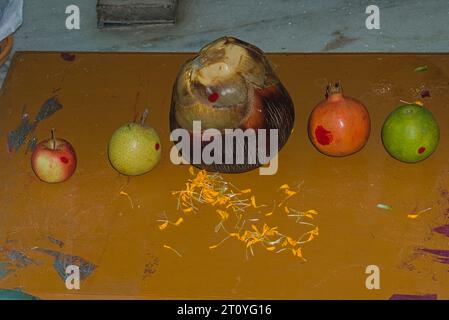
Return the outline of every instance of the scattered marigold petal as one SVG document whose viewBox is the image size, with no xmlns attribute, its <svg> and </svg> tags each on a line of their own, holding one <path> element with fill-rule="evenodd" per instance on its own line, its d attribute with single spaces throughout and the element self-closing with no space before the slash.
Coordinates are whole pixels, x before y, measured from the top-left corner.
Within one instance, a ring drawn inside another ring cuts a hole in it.
<svg viewBox="0 0 449 320">
<path fill-rule="evenodd" d="M 258 244 L 263 247 L 268 251 L 280 252 L 286 250 L 292 251 L 293 255 L 303 258 L 301 251 L 298 245 L 312 240 L 318 233 L 318 229 L 312 230 L 303 234 L 299 240 L 295 240 L 280 233 L 277 226 L 271 227 L 265 223 L 262 225 L 251 224 L 262 219 L 250 218 L 244 216 L 245 212 L 254 208 L 264 207 L 266 205 L 257 205 L 255 196 L 251 194 L 251 189 L 237 190 L 239 189 L 232 190 L 233 185 L 223 180 L 219 174 L 209 174 L 204 170 L 198 171 L 195 176 L 195 169 L 190 166 L 189 171 L 193 177 L 186 183 L 184 190 L 171 192 L 178 197 L 178 208 L 185 213 L 194 211 L 198 211 L 201 205 L 209 205 L 216 208 L 216 213 L 220 216 L 221 221 L 216 227 L 216 231 L 222 230 L 229 235 L 217 244 L 208 247 L 213 250 L 230 238 L 234 238 L 244 243 L 246 248 L 254 255 L 254 250 L 253 246 Z M 287 213 L 293 213 L 300 219 L 304 217 L 311 219 L 319 213 L 315 210 L 311 210 L 304 212 L 285 206 L 286 201 L 299 192 L 291 190 L 289 184 L 284 184 L 278 189 L 283 190 L 284 198 L 279 205 Z M 229 220 L 231 216 L 237 218 L 237 224 L 235 227 L 241 232 L 228 233 L 224 226 L 224 221 Z M 275 201 L 272 210 L 263 216 L 269 216 L 273 214 L 277 206 Z M 159 228 L 166 228 L 168 224 L 174 224 L 168 221 Z M 175 225 L 179 225 L 183 220 L 179 218 Z M 174 249 L 168 246 L 163 246 L 168 249 Z M 310 223 L 302 222 L 313 227 Z M 300 240 L 308 237 L 307 241 Z M 241 196 L 244 194 L 249 194 L 246 196 Z"/>
<path fill-rule="evenodd" d="M 129 195 L 129 194 L 123 191 L 120 191 L 120 195 L 126 196 L 128 199 L 130 203 L 132 209 L 134 209 L 134 204 L 132 199 Z"/>
<path fill-rule="evenodd" d="M 168 221 L 167 221 L 162 224 L 157 227 L 161 230 L 164 230 L 168 225 Z"/>
<path fill-rule="evenodd" d="M 183 257 L 182 256 L 178 251 L 171 247 L 165 244 L 163 246 L 164 248 L 172 251 L 178 255 L 179 257 Z"/>
<path fill-rule="evenodd" d="M 227 220 L 229 216 L 229 215 L 226 211 L 220 210 L 217 209 L 216 211 L 220 216 L 223 221 Z"/>
<path fill-rule="evenodd" d="M 287 237 L 287 240 L 288 244 L 292 245 L 290 246 L 295 246 L 297 245 L 297 241 L 291 238 L 292 237 Z"/>
<path fill-rule="evenodd" d="M 176 226 L 179 226 L 184 220 L 181 216 L 175 223 Z"/>
<path fill-rule="evenodd" d="M 255 196 L 252 196 L 251 199 L 251 204 L 255 209 L 256 207 Z"/>
<path fill-rule="evenodd" d="M 303 255 L 302 257 L 302 252 L 301 248 L 296 248 L 298 249 L 292 249 L 292 252 L 294 256 L 301 257 L 302 259 Z"/>
<path fill-rule="evenodd" d="M 424 209 L 419 211 L 419 212 L 408 214 L 407 217 L 411 219 L 415 219 L 419 217 L 421 214 L 429 211 L 432 210 L 432 207 L 431 207 Z"/>
</svg>

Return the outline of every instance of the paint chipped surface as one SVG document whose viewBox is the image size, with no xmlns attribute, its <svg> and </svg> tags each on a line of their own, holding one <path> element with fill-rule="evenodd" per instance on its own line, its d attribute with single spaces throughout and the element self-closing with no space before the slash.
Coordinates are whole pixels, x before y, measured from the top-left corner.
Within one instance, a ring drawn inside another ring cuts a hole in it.
<svg viewBox="0 0 449 320">
<path fill-rule="evenodd" d="M 449 224 L 441 226 L 440 226 L 433 229 L 433 231 L 434 231 L 441 234 L 446 236 L 449 237 Z"/>
<path fill-rule="evenodd" d="M 39 122 L 49 117 L 57 111 L 63 107 L 55 95 L 44 102 L 36 116 L 35 120 L 31 121 L 28 113 L 23 112 L 22 115 L 21 122 L 16 129 L 9 131 L 7 135 L 7 140 L 8 148 L 9 152 L 15 151 L 16 153 L 20 148 L 20 147 L 28 141 L 27 151 L 31 151 L 35 149 L 37 142 L 37 138 L 33 137 L 29 140 L 29 135 L 34 132 L 37 127 Z"/>
<path fill-rule="evenodd" d="M 155 273 L 159 264 L 159 259 L 156 257 L 152 256 L 151 255 L 149 260 L 145 265 L 143 275 L 143 279 L 145 279 Z"/>
<path fill-rule="evenodd" d="M 50 242 L 56 245 L 61 248 L 64 247 L 65 243 L 62 241 L 58 239 L 51 236 L 49 236 L 47 237 Z"/>
<path fill-rule="evenodd" d="M 35 136 L 31 138 L 28 143 L 26 153 L 31 152 L 33 152 L 34 151 L 36 147 L 38 142 L 37 137 L 35 137 Z"/>
<path fill-rule="evenodd" d="M 22 252 L 14 249 L 7 252 L 7 257 L 13 261 L 18 268 L 23 268 L 33 264 L 36 265 L 38 264 Z"/>
<path fill-rule="evenodd" d="M 63 108 L 63 105 L 59 102 L 57 97 L 53 96 L 44 102 L 37 115 L 36 114 L 35 122 L 39 122 L 51 116 L 52 115 L 57 111 Z"/>
<path fill-rule="evenodd" d="M 14 271 L 11 264 L 7 262 L 0 262 L 0 279 L 4 278 L 9 274 L 13 272 L 15 272 Z"/>
<path fill-rule="evenodd" d="M 0 289 L 0 300 L 39 300 L 39 298 L 31 295 L 24 292 L 20 289 L 12 289 L 14 290 L 6 289 Z"/>
<path fill-rule="evenodd" d="M 58 251 L 48 249 L 40 248 L 35 248 L 34 250 L 41 252 L 50 256 L 54 257 L 54 261 L 53 266 L 56 271 L 61 278 L 61 279 L 66 280 L 67 275 L 66 272 L 67 267 L 71 265 L 75 265 L 79 267 L 80 273 L 80 279 L 83 280 L 89 276 L 93 273 L 97 266 L 81 257 L 65 254 Z"/>
<path fill-rule="evenodd" d="M 36 123 L 30 123 L 30 121 L 27 115 L 23 115 L 21 122 L 17 128 L 9 132 L 7 137 L 8 147 L 9 152 L 16 151 L 18 151 L 23 144 L 25 143 L 30 132 L 32 132 L 36 127 Z"/>
<path fill-rule="evenodd" d="M 320 125 L 316 127 L 315 131 L 315 135 L 318 142 L 322 145 L 328 145 L 333 141 L 333 137 L 331 132 L 325 129 L 323 126 Z"/>
<path fill-rule="evenodd" d="M 447 264 L 449 264 L 449 250 L 437 249 L 432 249 L 423 248 L 421 251 L 432 254 L 436 259 L 435 260 L 440 263 Z"/>
<path fill-rule="evenodd" d="M 388 299 L 391 300 L 437 300 L 437 295 L 435 294 L 414 295 L 400 294 L 394 294 Z"/>
</svg>

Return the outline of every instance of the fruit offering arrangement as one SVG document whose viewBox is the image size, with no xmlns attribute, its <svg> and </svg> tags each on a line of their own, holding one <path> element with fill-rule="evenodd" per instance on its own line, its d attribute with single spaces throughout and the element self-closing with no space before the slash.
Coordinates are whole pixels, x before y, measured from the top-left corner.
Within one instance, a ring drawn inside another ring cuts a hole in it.
<svg viewBox="0 0 449 320">
<path fill-rule="evenodd" d="M 225 141 L 226 129 L 275 129 L 279 130 L 277 151 L 286 143 L 294 127 L 295 112 L 292 100 L 262 50 L 250 44 L 231 37 L 222 37 L 203 47 L 197 55 L 182 66 L 175 82 L 170 111 L 167 115 L 171 130 L 181 128 L 191 132 L 194 121 L 200 120 L 203 125 L 202 130 L 211 129 L 225 133 L 222 137 Z M 368 108 L 361 102 L 344 94 L 341 82 L 327 85 L 325 99 L 314 107 L 308 119 L 308 137 L 317 150 L 327 156 L 342 157 L 354 154 L 362 150 L 367 143 L 371 133 L 371 122 Z M 401 105 L 389 115 L 382 126 L 381 135 L 384 148 L 393 158 L 406 163 L 416 163 L 429 157 L 437 148 L 439 141 L 439 129 L 437 121 L 429 110 L 419 102 Z M 126 123 L 113 132 L 108 145 L 108 158 L 113 168 L 123 175 L 136 176 L 152 171 L 161 159 L 162 151 L 161 140 L 155 129 L 145 124 L 148 114 L 146 109 L 139 122 Z M 77 163 L 76 151 L 69 142 L 57 137 L 52 129 L 52 137 L 37 144 L 31 156 L 31 165 L 34 172 L 41 181 L 49 183 L 65 182 L 74 174 Z M 259 162 L 250 165 L 246 159 L 244 163 L 224 164 L 197 164 L 199 168 L 217 172 L 234 173 L 249 171 L 261 166 Z M 236 149 L 232 149 L 232 158 L 236 158 Z M 201 150 L 210 142 L 202 143 Z M 244 150 L 249 148 L 245 141 Z"/>
</svg>

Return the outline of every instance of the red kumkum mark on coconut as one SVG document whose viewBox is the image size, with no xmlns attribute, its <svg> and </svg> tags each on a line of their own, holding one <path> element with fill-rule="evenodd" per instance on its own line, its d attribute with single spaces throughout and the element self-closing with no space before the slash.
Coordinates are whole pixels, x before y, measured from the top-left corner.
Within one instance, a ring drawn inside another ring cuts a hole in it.
<svg viewBox="0 0 449 320">
<path fill-rule="evenodd" d="M 70 161 L 69 160 L 67 157 L 63 156 L 61 157 L 60 158 L 61 162 L 66 164 Z"/>
<path fill-rule="evenodd" d="M 156 143 L 155 146 L 156 151 L 158 151 L 160 148 L 160 144 L 158 143 Z"/>
<path fill-rule="evenodd" d="M 333 138 L 332 133 L 324 128 L 324 127 L 320 125 L 316 127 L 315 131 L 315 135 L 318 142 L 322 145 L 328 145 L 332 142 Z"/>
<path fill-rule="evenodd" d="M 418 149 L 418 153 L 421 154 L 425 152 L 426 148 L 425 147 L 421 147 Z"/>
<path fill-rule="evenodd" d="M 220 95 L 216 92 L 214 92 L 208 96 L 208 100 L 212 103 L 216 102 L 218 100 L 219 96 Z"/>
</svg>

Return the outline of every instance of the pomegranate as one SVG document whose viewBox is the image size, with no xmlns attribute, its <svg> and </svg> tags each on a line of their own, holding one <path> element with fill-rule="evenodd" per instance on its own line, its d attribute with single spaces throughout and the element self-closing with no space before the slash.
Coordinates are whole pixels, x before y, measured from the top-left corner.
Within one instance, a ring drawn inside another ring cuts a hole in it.
<svg viewBox="0 0 449 320">
<path fill-rule="evenodd" d="M 370 132 L 370 119 L 369 114 L 365 106 L 360 102 L 352 98 L 343 96 L 341 84 L 339 82 L 335 84 L 328 84 L 326 91 L 326 99 L 318 104 L 313 110 L 309 118 L 308 130 L 311 141 L 316 148 L 321 152 L 330 156 L 346 156 L 357 152 L 363 148 L 369 138 Z"/>
</svg>

